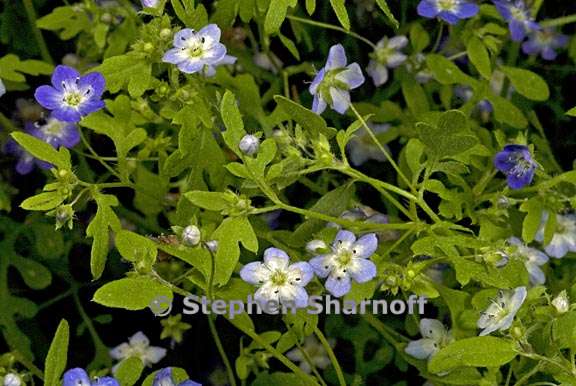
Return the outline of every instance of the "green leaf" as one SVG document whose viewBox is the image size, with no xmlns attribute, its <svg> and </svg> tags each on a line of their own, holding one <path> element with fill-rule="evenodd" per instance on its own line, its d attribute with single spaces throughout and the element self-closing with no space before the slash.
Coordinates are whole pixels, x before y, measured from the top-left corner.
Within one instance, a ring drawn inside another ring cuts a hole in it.
<svg viewBox="0 0 576 386">
<path fill-rule="evenodd" d="M 26 210 L 35 211 L 47 211 L 55 208 L 61 204 L 65 199 L 65 198 L 60 191 L 51 191 L 49 192 L 43 192 L 37 195 L 28 198 L 23 201 L 20 205 L 20 207 Z"/>
<path fill-rule="evenodd" d="M 146 58 L 138 53 L 129 53 L 124 55 L 115 56 L 105 59 L 102 64 L 90 70 L 94 72 L 100 72 L 105 77 L 107 89 L 112 93 L 116 93 L 126 87 L 131 97 L 139 97 L 152 86 L 151 64 L 147 62 Z"/>
<path fill-rule="evenodd" d="M 286 16 L 288 7 L 288 0 L 271 0 L 270 5 L 266 14 L 264 24 L 264 29 L 266 34 L 270 35 L 275 33 L 279 31 L 280 27 Z"/>
<path fill-rule="evenodd" d="M 189 200 L 195 205 L 204 209 L 216 211 L 221 211 L 225 209 L 229 206 L 229 202 L 225 198 L 225 194 L 220 192 L 195 191 L 185 193 L 185 197 Z"/>
<path fill-rule="evenodd" d="M 68 350 L 69 336 L 69 326 L 67 321 L 63 319 L 60 323 L 51 344 L 45 361 L 44 382 L 44 386 L 57 386 L 61 385 L 60 378 L 66 367 Z"/>
<path fill-rule="evenodd" d="M 410 29 L 410 43 L 413 47 L 414 51 L 419 52 L 423 51 L 430 43 L 430 36 L 429 34 L 420 23 L 413 23 Z"/>
<path fill-rule="evenodd" d="M 49 14 L 38 19 L 37 22 L 37 26 L 42 29 L 53 31 L 62 30 L 59 35 L 62 40 L 67 40 L 74 37 L 83 31 L 87 31 L 92 27 L 92 22 L 88 17 L 88 13 L 81 8 L 73 6 L 65 6 L 63 7 L 57 7 Z"/>
<path fill-rule="evenodd" d="M 526 212 L 526 216 L 524 218 L 522 228 L 522 238 L 525 243 L 529 243 L 533 241 L 538 230 L 540 226 L 542 218 L 542 214 L 544 210 L 544 203 L 540 197 L 536 196 L 529 199 L 521 204 L 520 209 L 522 212 Z"/>
<path fill-rule="evenodd" d="M 244 124 L 233 93 L 227 90 L 222 99 L 220 108 L 222 119 L 227 130 L 222 134 L 224 139 L 224 140 L 230 149 L 240 156 L 242 155 L 238 146 L 242 138 L 246 135 L 246 131 L 244 129 Z"/>
<path fill-rule="evenodd" d="M 49 286 L 52 281 L 52 273 L 45 267 L 36 261 L 29 258 L 24 258 L 14 254 L 11 258 L 11 263 L 19 272 L 27 286 L 33 289 L 43 289 Z"/>
<path fill-rule="evenodd" d="M 421 114 L 426 112 L 430 110 L 427 96 L 424 90 L 420 84 L 415 79 L 406 77 L 401 82 L 401 87 L 402 93 L 411 112 L 415 115 Z"/>
<path fill-rule="evenodd" d="M 487 99 L 489 100 L 493 107 L 494 111 L 494 116 L 497 121 L 504 123 L 516 128 L 524 128 L 528 125 L 528 121 L 523 113 L 519 108 L 506 98 L 491 93 L 487 95 Z"/>
<path fill-rule="evenodd" d="M 378 5 L 388 19 L 395 29 L 399 29 L 399 23 L 398 21 L 392 13 L 388 5 L 386 0 L 376 0 L 377 5 Z"/>
<path fill-rule="evenodd" d="M 492 71 L 490 57 L 487 50 L 485 46 L 479 38 L 475 36 L 471 37 L 467 44 L 467 53 L 470 60 L 475 67 L 478 71 L 485 79 L 490 80 L 492 76 Z"/>
<path fill-rule="evenodd" d="M 576 117 L 576 107 L 573 108 L 566 112 L 566 115 L 573 116 L 571 117 Z"/>
<path fill-rule="evenodd" d="M 307 13 L 311 16 L 315 11 L 316 7 L 316 0 L 306 0 L 305 6 L 306 8 Z"/>
<path fill-rule="evenodd" d="M 345 4 L 345 0 L 330 0 L 331 5 L 340 23 L 344 29 L 349 30 L 350 30 L 350 22 L 348 14 L 346 8 Z"/>
<path fill-rule="evenodd" d="M 549 99 L 550 93 L 548 86 L 545 80 L 534 72 L 528 70 L 504 66 L 501 68 L 505 75 L 506 75 L 517 92 L 527 98 L 536 101 L 545 101 Z"/>
<path fill-rule="evenodd" d="M 127 230 L 121 230 L 116 234 L 115 241 L 116 247 L 123 258 L 131 262 L 143 262 L 150 265 L 155 261 L 157 254 L 157 249 L 156 245 L 152 240 L 148 238 Z"/>
<path fill-rule="evenodd" d="M 121 228 L 120 221 L 114 212 L 111 207 L 119 205 L 116 197 L 112 195 L 105 195 L 97 192 L 94 197 L 98 206 L 96 214 L 86 229 L 86 235 L 93 238 L 91 250 L 91 262 L 90 260 L 91 272 L 94 279 L 98 279 L 102 275 L 105 265 L 109 248 L 109 239 L 110 229 L 116 231 Z"/>
<path fill-rule="evenodd" d="M 71 169 L 71 164 L 70 155 L 66 148 L 61 147 L 59 151 L 47 143 L 31 135 L 21 132 L 12 132 L 11 137 L 29 153 L 36 158 L 50 163 L 57 167 L 57 168 L 69 170 Z"/>
<path fill-rule="evenodd" d="M 27 78 L 22 74 L 27 74 L 35 76 L 42 74 L 51 74 L 54 68 L 53 65 L 37 60 L 27 60 L 23 61 L 19 59 L 19 57 L 13 54 L 8 54 L 1 58 L 0 59 L 0 78 L 6 80 L 14 82 L 25 82 Z"/>
<path fill-rule="evenodd" d="M 296 60 L 300 61 L 300 55 L 298 50 L 296 46 L 293 41 L 278 31 L 278 35 L 282 43 L 289 51 L 295 58 Z"/>
<path fill-rule="evenodd" d="M 218 240 L 218 249 L 215 258 L 215 272 L 214 283 L 217 285 L 225 285 L 230 280 L 240 256 L 240 250 L 239 245 L 240 243 L 248 250 L 255 253 L 258 251 L 258 241 L 251 224 L 245 216 L 239 217 L 229 217 L 225 219 L 215 231 L 212 236 L 214 239 Z"/>
<path fill-rule="evenodd" d="M 461 112 L 457 110 L 452 110 L 442 114 L 439 119 L 437 125 L 421 122 L 416 125 L 421 140 L 425 145 L 430 153 L 438 159 L 457 155 L 470 149 L 478 143 L 478 138 L 471 133 L 468 129 L 467 117 Z"/>
<path fill-rule="evenodd" d="M 142 372 L 144 368 L 144 365 L 141 359 L 137 357 L 129 357 L 129 358 L 122 360 L 117 366 L 114 373 L 115 378 L 118 380 L 121 386 L 133 386 L 140 379 Z"/>
<path fill-rule="evenodd" d="M 452 84 L 463 84 L 473 86 L 476 84 L 476 80 L 461 71 L 456 64 L 441 55 L 435 54 L 426 55 L 426 62 L 431 71 L 438 82 L 449 85 Z"/>
<path fill-rule="evenodd" d="M 434 355 L 428 364 L 429 371 L 433 373 L 439 373 L 449 371 L 459 367 L 471 366 L 474 367 L 499 367 L 509 362 L 517 356 L 514 341 L 488 336 L 463 339 L 453 342 Z"/>
<path fill-rule="evenodd" d="M 315 138 L 320 133 L 332 138 L 333 134 L 328 128 L 324 119 L 310 110 L 291 100 L 282 96 L 277 95 L 274 98 L 280 108 L 292 119 L 302 126 L 306 132 Z"/>
<path fill-rule="evenodd" d="M 98 289 L 94 294 L 93 301 L 105 306 L 115 308 L 121 308 L 129 310 L 142 310 L 149 306 L 156 298 L 165 297 L 169 299 L 173 298 L 172 292 L 163 284 L 151 276 L 137 276 L 135 277 L 129 277 L 109 282 Z"/>
</svg>

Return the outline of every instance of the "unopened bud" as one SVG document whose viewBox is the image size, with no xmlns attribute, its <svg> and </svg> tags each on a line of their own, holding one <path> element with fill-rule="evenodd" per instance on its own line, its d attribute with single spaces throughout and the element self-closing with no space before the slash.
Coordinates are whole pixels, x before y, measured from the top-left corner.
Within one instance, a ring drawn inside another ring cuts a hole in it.
<svg viewBox="0 0 576 386">
<path fill-rule="evenodd" d="M 241 140 L 239 144 L 239 149 L 245 154 L 251 156 L 258 152 L 260 142 L 258 138 L 253 135 L 249 134 L 244 136 Z"/>
<path fill-rule="evenodd" d="M 207 249 L 208 248 L 211 252 L 216 253 L 217 251 L 218 245 L 218 241 L 216 240 L 210 240 L 206 242 Z"/>
<path fill-rule="evenodd" d="M 552 301 L 552 304 L 555 308 L 558 313 L 561 314 L 565 313 L 569 310 L 570 304 L 570 303 L 566 290 L 562 290 Z"/>
<path fill-rule="evenodd" d="M 182 243 L 187 246 L 197 246 L 201 239 L 201 233 L 198 227 L 194 225 L 189 225 L 191 226 L 188 226 L 183 230 L 181 238 L 182 238 Z"/>
<path fill-rule="evenodd" d="M 18 375 L 14 373 L 9 373 L 4 376 L 3 386 L 20 386 L 22 385 L 22 381 L 19 375 Z"/>
<path fill-rule="evenodd" d="M 160 38 L 163 40 L 165 40 L 171 37 L 172 36 L 172 32 L 171 29 L 167 28 L 163 28 L 160 32 Z"/>
</svg>

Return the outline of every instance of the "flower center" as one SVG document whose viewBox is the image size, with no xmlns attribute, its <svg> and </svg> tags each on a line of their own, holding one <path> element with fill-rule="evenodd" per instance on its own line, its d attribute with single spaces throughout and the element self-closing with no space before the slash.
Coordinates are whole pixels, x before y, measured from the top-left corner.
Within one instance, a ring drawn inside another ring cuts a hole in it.
<svg viewBox="0 0 576 386">
<path fill-rule="evenodd" d="M 54 119 L 50 119 L 41 129 L 42 131 L 45 135 L 53 137 L 59 137 L 61 134 L 65 126 L 65 123 Z"/>
<path fill-rule="evenodd" d="M 196 58 L 201 57 L 204 53 L 204 49 L 205 38 L 204 37 L 200 38 L 192 38 L 187 49 L 187 52 L 190 58 Z"/>
<path fill-rule="evenodd" d="M 515 166 L 511 169 L 509 173 L 515 176 L 520 177 L 524 176 L 528 171 L 532 169 L 533 165 L 531 161 L 525 158 L 521 154 L 511 155 L 509 161 L 515 163 Z"/>
<path fill-rule="evenodd" d="M 77 92 L 68 92 L 64 97 L 64 102 L 68 105 L 72 107 L 78 107 L 81 103 L 83 100 L 83 98 L 81 94 Z"/>
<path fill-rule="evenodd" d="M 281 286 L 285 285 L 288 281 L 288 277 L 286 273 L 282 271 L 278 270 L 277 270 L 271 275 L 270 280 L 275 286 Z"/>
<path fill-rule="evenodd" d="M 352 260 L 353 256 L 353 252 L 347 249 L 341 249 L 338 255 L 337 262 L 341 268 L 345 269 L 345 268 L 349 266 Z"/>
<path fill-rule="evenodd" d="M 439 10 L 442 11 L 455 11 L 455 8 L 458 6 L 459 0 L 438 0 L 437 5 Z"/>
<path fill-rule="evenodd" d="M 511 14 L 512 18 L 513 18 L 519 21 L 525 21 L 527 20 L 527 16 L 523 8 L 516 6 L 512 6 L 510 9 Z"/>
</svg>

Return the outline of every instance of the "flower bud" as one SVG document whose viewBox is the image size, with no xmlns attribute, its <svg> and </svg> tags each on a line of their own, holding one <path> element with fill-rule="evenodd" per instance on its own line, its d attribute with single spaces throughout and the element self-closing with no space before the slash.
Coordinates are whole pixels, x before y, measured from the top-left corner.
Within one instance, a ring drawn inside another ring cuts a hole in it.
<svg viewBox="0 0 576 386">
<path fill-rule="evenodd" d="M 3 386 L 18 386 L 22 385 L 22 381 L 19 375 L 18 375 L 14 373 L 9 373 L 4 376 Z"/>
<path fill-rule="evenodd" d="M 206 242 L 207 249 L 208 248 L 211 252 L 216 253 L 217 251 L 218 245 L 218 241 L 216 240 L 210 240 Z"/>
<path fill-rule="evenodd" d="M 182 243 L 187 246 L 197 246 L 201 239 L 201 233 L 198 227 L 194 225 L 190 225 L 185 228 L 182 232 L 181 239 L 182 237 Z"/>
<path fill-rule="evenodd" d="M 325 249 L 327 249 L 327 246 L 325 242 L 321 240 L 312 240 L 306 244 L 306 250 L 311 253 L 313 254 L 318 253 Z"/>
<path fill-rule="evenodd" d="M 160 38 L 163 40 L 165 40 L 171 37 L 172 36 L 172 32 L 171 29 L 167 28 L 163 28 L 160 32 Z"/>
<path fill-rule="evenodd" d="M 239 144 L 239 149 L 245 154 L 251 156 L 258 152 L 260 142 L 258 138 L 255 136 L 251 134 L 246 134 L 241 140 Z"/>
<path fill-rule="evenodd" d="M 74 212 L 75 214 L 73 207 L 70 205 L 61 205 L 55 209 L 54 215 L 56 220 L 56 230 L 66 226 L 71 230 L 73 226 Z"/>
<path fill-rule="evenodd" d="M 151 53 L 154 49 L 154 45 L 152 43 L 148 42 L 146 42 L 143 47 L 143 50 L 148 53 Z"/>
<path fill-rule="evenodd" d="M 561 314 L 565 313 L 569 310 L 570 304 L 570 303 L 566 290 L 562 290 L 552 301 L 552 304 L 558 313 Z"/>
</svg>

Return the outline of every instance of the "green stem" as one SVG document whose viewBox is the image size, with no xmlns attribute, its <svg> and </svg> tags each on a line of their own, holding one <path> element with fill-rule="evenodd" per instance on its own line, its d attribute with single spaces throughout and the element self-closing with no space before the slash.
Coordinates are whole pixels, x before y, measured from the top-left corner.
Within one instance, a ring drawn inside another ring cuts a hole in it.
<svg viewBox="0 0 576 386">
<path fill-rule="evenodd" d="M 431 52 L 434 53 L 437 51 L 441 43 L 442 38 L 444 30 L 444 23 L 442 22 L 441 21 L 438 34 L 436 40 L 432 49 Z"/>
<path fill-rule="evenodd" d="M 37 26 L 36 22 L 37 18 L 36 13 L 32 0 L 23 0 L 23 2 L 28 20 L 33 33 L 37 44 L 40 50 L 41 55 L 44 61 L 52 64 L 54 63 L 52 59 L 45 41 L 41 32 Z"/>
<path fill-rule="evenodd" d="M 42 381 L 44 381 L 44 375 L 42 371 L 37 367 L 28 359 L 18 351 L 12 351 L 12 354 L 18 362 L 28 369 L 33 375 L 37 377 Z"/>
<path fill-rule="evenodd" d="M 320 329 L 316 325 L 314 328 L 314 332 L 317 337 L 324 348 L 333 366 L 337 376 L 339 384 L 342 386 L 346 386 L 346 381 L 340 365 L 329 343 Z"/>
<path fill-rule="evenodd" d="M 366 38 L 358 34 L 351 31 L 347 31 L 347 30 L 341 27 L 332 25 L 327 23 L 320 22 L 299 17 L 291 15 L 288 15 L 287 18 L 298 22 L 315 26 L 322 28 L 334 30 L 339 31 L 359 40 L 365 43 L 370 46 L 374 50 L 376 50 L 376 45 Z"/>
<path fill-rule="evenodd" d="M 557 27 L 576 22 L 576 14 L 565 16 L 559 18 L 548 20 L 543 21 L 540 23 L 542 27 Z"/>
</svg>

